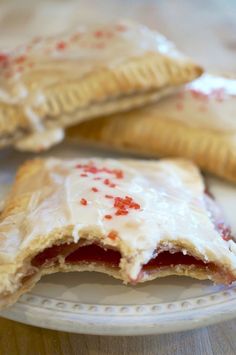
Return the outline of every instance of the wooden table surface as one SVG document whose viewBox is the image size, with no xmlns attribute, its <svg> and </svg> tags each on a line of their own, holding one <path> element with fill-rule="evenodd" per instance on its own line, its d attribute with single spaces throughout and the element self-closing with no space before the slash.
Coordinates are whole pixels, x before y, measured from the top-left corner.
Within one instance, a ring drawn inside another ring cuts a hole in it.
<svg viewBox="0 0 236 355">
<path fill-rule="evenodd" d="M 34 35 L 55 33 L 75 24 L 79 21 L 88 22 L 96 20 L 101 21 L 117 18 L 132 18 L 159 30 L 176 43 L 183 50 L 201 63 L 208 69 L 216 71 L 236 72 L 236 0 L 210 0 L 129 0 L 111 0 L 53 1 L 39 2 L 35 1 L 21 2 L 0 1 L 0 48 L 11 47 Z M 132 337 L 108 337 L 72 334 L 36 328 L 11 321 L 0 319 L 0 355 L 20 354 L 25 355 L 45 354 L 49 355 L 98 354 L 110 355 L 117 354 L 173 355 L 177 354 L 208 355 L 236 355 L 236 321 L 231 321 L 201 329 L 182 333 L 154 336 Z"/>
</svg>

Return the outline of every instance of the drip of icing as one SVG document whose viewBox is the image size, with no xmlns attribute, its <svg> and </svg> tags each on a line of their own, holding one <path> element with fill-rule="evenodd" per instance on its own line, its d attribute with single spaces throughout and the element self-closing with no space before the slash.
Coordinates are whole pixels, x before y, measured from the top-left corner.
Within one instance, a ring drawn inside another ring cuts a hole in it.
<svg viewBox="0 0 236 355">
<path fill-rule="evenodd" d="M 49 129 L 45 131 L 42 131 L 33 133 L 22 139 L 17 141 L 17 143 L 15 143 L 15 147 L 19 150 L 24 151 L 28 151 L 28 150 L 36 152 L 39 152 L 48 149 L 55 144 L 59 143 L 60 142 L 64 139 L 64 130 L 61 128 L 55 128 L 53 129 Z"/>
</svg>

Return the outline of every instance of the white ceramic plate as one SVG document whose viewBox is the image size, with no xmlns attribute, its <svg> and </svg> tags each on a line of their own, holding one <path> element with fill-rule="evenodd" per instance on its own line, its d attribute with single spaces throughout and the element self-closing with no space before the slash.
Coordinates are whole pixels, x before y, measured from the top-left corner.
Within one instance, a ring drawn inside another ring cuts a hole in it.
<svg viewBox="0 0 236 355">
<path fill-rule="evenodd" d="M 57 274 L 45 277 L 31 292 L 21 297 L 16 305 L 0 313 L 3 317 L 46 328 L 82 333 L 116 335 L 127 335 L 154 334 L 191 329 L 204 326 L 235 317 L 236 313 L 236 284 L 230 287 L 214 286 L 208 282 L 203 282 L 181 277 L 170 277 L 154 281 L 138 286 L 124 286 L 119 281 L 105 275 L 87 272 L 83 273 Z M 211 190 L 223 207 L 234 232 L 236 232 L 235 206 L 236 194 L 236 187 L 212 178 L 208 178 Z M 5 194 L 14 175 L 16 168 L 26 159 L 33 157 L 33 155 L 25 155 L 8 150 L 0 153 L 0 179 L 1 195 Z M 68 157 L 91 155 L 98 155 L 98 152 L 83 150 L 79 147 L 73 147 L 65 144 L 52 150 L 43 156 L 49 155 Z"/>
</svg>

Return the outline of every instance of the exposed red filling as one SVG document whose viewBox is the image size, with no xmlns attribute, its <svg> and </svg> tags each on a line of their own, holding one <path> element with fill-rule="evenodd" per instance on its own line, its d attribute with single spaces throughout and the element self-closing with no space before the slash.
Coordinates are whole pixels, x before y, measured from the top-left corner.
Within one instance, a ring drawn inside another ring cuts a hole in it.
<svg viewBox="0 0 236 355">
<path fill-rule="evenodd" d="M 108 265 L 111 267 L 118 268 L 120 263 L 121 255 L 119 251 L 107 248 L 106 249 L 96 244 L 84 245 L 80 243 L 75 243 L 56 245 L 46 249 L 34 257 L 31 263 L 34 266 L 39 267 L 43 266 L 47 267 L 58 264 L 60 255 L 64 259 L 67 264 L 73 264 L 90 263 L 94 262 L 98 264 Z M 213 264 L 204 262 L 190 255 L 185 255 L 180 251 L 172 252 L 166 251 L 162 251 L 155 257 L 150 260 L 147 264 L 143 265 L 142 270 L 153 270 L 159 267 L 182 265 L 191 265 L 199 267 L 213 267 Z M 227 241 L 232 239 L 231 230 L 223 223 L 218 221 L 219 216 L 215 216 L 215 224 L 223 239 Z M 116 207 L 122 208 L 126 207 L 127 204 L 133 208 L 140 208 L 131 198 L 127 197 L 124 199 L 115 199 Z M 112 231 L 107 236 L 114 241 L 118 236 L 117 231 Z M 86 200 L 82 199 L 81 203 L 87 204 Z M 110 218 L 110 215 L 106 215 L 105 218 Z M 209 192 L 206 193 L 210 196 Z"/>
<path fill-rule="evenodd" d="M 48 266 L 58 263 L 59 255 L 64 258 L 66 263 L 72 264 L 79 263 L 89 263 L 94 262 L 109 265 L 112 267 L 119 267 L 121 256 L 120 252 L 112 249 L 105 249 L 97 244 L 83 245 L 75 243 L 71 243 L 69 244 L 55 245 L 45 250 L 34 257 L 31 263 L 35 267 Z M 181 251 L 175 252 L 164 251 L 159 253 L 156 257 L 150 260 L 147 264 L 143 265 L 143 270 L 148 269 L 152 269 L 163 266 L 192 265 L 202 267 L 211 265 L 189 255 L 184 255 Z M 232 239 L 231 230 L 223 223 L 216 223 L 216 226 L 221 235 L 224 240 L 228 240 Z M 111 231 L 108 236 L 112 239 L 116 239 L 115 231 Z"/>
<path fill-rule="evenodd" d="M 34 257 L 31 262 L 32 266 L 38 267 L 48 267 L 59 264 L 60 258 L 67 264 L 84 264 L 95 263 L 108 266 L 114 268 L 119 268 L 121 257 L 120 251 L 108 248 L 107 249 L 97 244 L 83 245 L 83 240 L 78 243 L 55 245 L 46 249 Z M 146 264 L 142 266 L 142 271 L 146 270 L 152 272 L 158 268 L 171 266 L 173 267 L 178 265 L 193 266 L 201 268 L 205 267 L 214 270 L 218 267 L 212 263 L 206 263 L 190 255 L 186 255 L 179 251 L 169 250 L 171 251 L 159 251 L 158 255 L 154 257 Z M 124 198 L 115 198 L 114 207 L 118 209 L 115 215 L 126 214 L 128 208 L 139 209 L 140 207 L 131 197 L 127 196 Z M 230 229 L 225 224 L 221 222 L 221 215 L 215 212 L 214 207 L 212 215 L 215 225 L 222 238 L 227 241 L 233 238 Z M 119 237 L 117 232 L 112 230 L 108 235 L 108 238 L 114 240 Z M 95 173 L 94 167 L 86 167 L 86 172 L 91 172 Z M 86 206 L 87 200 L 85 199 L 81 199 L 80 203 Z M 118 174 L 117 178 L 121 178 L 119 171 L 110 171 L 113 173 Z M 110 215 L 105 215 L 104 218 L 109 219 L 114 218 Z M 233 278 L 229 275 L 228 283 L 232 282 Z M 98 192 L 97 188 L 93 187 L 91 191 Z M 112 195 L 107 195 L 104 197 L 113 199 Z M 205 195 L 212 197 L 208 190 Z M 208 200 L 209 208 L 212 207 Z M 109 183 L 108 179 L 104 183 Z"/>
<path fill-rule="evenodd" d="M 108 265 L 112 267 L 119 267 L 121 256 L 120 252 L 112 249 L 105 249 L 98 245 L 94 244 L 77 247 L 79 246 L 74 243 L 69 244 L 65 244 L 58 246 L 53 246 L 45 250 L 33 258 L 32 265 L 38 267 L 48 264 L 49 265 L 56 262 L 59 255 L 65 255 L 65 262 L 71 264 L 88 263 L 95 262 L 100 264 L 104 264 Z M 193 265 L 202 267 L 208 265 L 202 261 L 197 259 L 194 257 L 189 255 L 185 255 L 181 252 L 171 253 L 167 251 L 162 251 L 159 255 L 152 259 L 146 264 L 143 266 L 143 270 L 150 269 L 163 266 L 178 265 Z"/>
</svg>

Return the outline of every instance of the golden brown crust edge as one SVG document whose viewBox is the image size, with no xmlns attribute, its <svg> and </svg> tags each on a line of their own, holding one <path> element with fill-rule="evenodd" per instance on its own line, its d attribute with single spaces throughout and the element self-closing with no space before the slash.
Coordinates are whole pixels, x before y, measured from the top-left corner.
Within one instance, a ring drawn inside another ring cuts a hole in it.
<svg viewBox="0 0 236 355">
<path fill-rule="evenodd" d="M 181 122 L 152 116 L 147 113 L 142 114 L 142 111 L 133 111 L 122 115 L 116 115 L 91 121 L 71 128 L 67 131 L 67 137 L 75 142 L 80 140 L 93 144 L 99 144 L 105 148 L 107 147 L 122 151 L 126 151 L 144 156 L 155 157 L 183 157 L 192 160 L 203 170 L 219 176 L 232 182 L 236 182 L 236 136 L 232 134 L 220 132 L 208 129 L 193 128 Z"/>
<path fill-rule="evenodd" d="M 6 295 L 0 299 L 0 310 L 10 306 L 17 302 L 20 296 L 31 290 L 40 279 L 45 275 L 53 274 L 59 272 L 86 272 L 84 271 L 93 272 L 99 272 L 123 281 L 118 269 L 113 268 L 102 265 L 97 265 L 90 263 L 92 264 L 72 265 L 67 265 L 48 268 L 43 270 L 27 280 L 19 290 L 13 294 Z M 225 283 L 225 277 L 216 272 L 212 272 L 209 278 L 209 273 L 203 268 L 196 267 L 192 266 L 178 266 L 174 267 L 165 267 L 161 268 L 156 272 L 151 273 L 146 275 L 141 281 L 142 283 L 144 282 L 151 281 L 155 279 L 170 276 L 184 276 L 194 278 L 200 280 L 210 280 L 216 283 Z"/>
<path fill-rule="evenodd" d="M 0 137 L 5 134 L 7 126 L 8 137 L 0 140 L 0 146 L 8 145 L 15 141 L 19 138 L 34 131 L 34 126 L 26 113 L 28 108 L 32 110 L 44 127 L 65 127 L 83 121 L 83 117 L 76 115 L 76 112 L 97 103 L 107 100 L 113 100 L 121 95 L 125 96 L 135 93 L 153 91 L 172 86 L 183 84 L 192 80 L 201 75 L 202 69 L 189 60 L 177 60 L 167 57 L 154 54 L 147 54 L 139 58 L 133 58 L 114 68 L 96 70 L 86 75 L 79 82 L 75 80 L 49 86 L 45 88 L 40 88 L 40 82 L 37 87 L 42 91 L 44 98 L 44 103 L 35 105 L 33 92 L 29 94 L 28 98 L 17 105 L 13 105 L 0 102 Z M 33 72 L 31 81 L 34 81 Z M 116 113 L 120 108 L 116 107 Z"/>
<path fill-rule="evenodd" d="M 88 74 L 81 81 L 70 82 L 52 86 L 45 90 L 45 104 L 39 108 L 37 114 L 41 117 L 56 117 L 62 114 L 74 114 L 77 109 L 81 107 L 87 106 L 92 102 L 98 102 L 117 97 L 134 93 L 157 90 L 170 86 L 177 86 L 191 81 L 200 76 L 203 71 L 201 67 L 194 64 L 191 61 L 174 59 L 158 54 L 147 54 L 139 58 L 131 58 L 115 68 L 97 70 Z M 66 126 L 71 123 L 65 122 Z"/>
<path fill-rule="evenodd" d="M 79 81 L 64 83 L 50 87 L 45 92 L 46 99 L 45 104 L 39 112 L 39 116 L 49 116 L 54 117 L 61 113 L 71 113 L 80 107 L 88 105 L 92 102 L 99 102 L 122 95 L 128 95 L 134 93 L 157 90 L 167 86 L 177 86 L 191 81 L 200 76 L 203 71 L 201 67 L 194 64 L 190 61 L 184 60 L 174 60 L 167 57 L 150 53 L 141 57 L 134 58 L 127 61 L 114 68 L 106 69 L 102 69 L 94 71 L 87 75 Z"/>
<path fill-rule="evenodd" d="M 12 214 L 17 213 L 17 211 L 21 212 L 27 205 L 31 197 L 31 192 L 29 189 L 28 194 L 24 194 L 22 198 L 19 188 L 21 184 L 27 186 L 29 179 L 37 179 L 37 177 L 40 172 L 42 167 L 43 167 L 44 163 L 42 159 L 37 158 L 35 159 L 26 161 L 18 170 L 16 174 L 15 180 L 10 191 L 10 192 L 5 201 L 3 209 L 0 216 L 0 221 Z"/>
<path fill-rule="evenodd" d="M 30 129 L 29 122 L 25 114 L 21 105 L 6 103 L 0 101 L 0 147 L 6 146 L 10 144 L 16 140 L 19 139 L 25 135 L 30 133 Z"/>
</svg>

